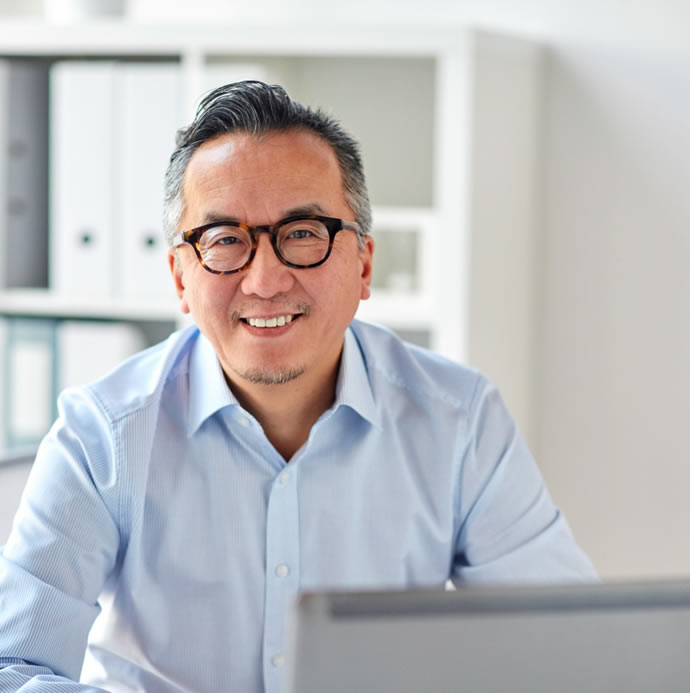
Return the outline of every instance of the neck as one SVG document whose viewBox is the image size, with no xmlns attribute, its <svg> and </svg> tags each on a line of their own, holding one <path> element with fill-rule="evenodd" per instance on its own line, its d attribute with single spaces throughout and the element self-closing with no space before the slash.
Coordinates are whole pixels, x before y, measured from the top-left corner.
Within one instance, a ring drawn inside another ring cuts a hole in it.
<svg viewBox="0 0 690 693">
<path fill-rule="evenodd" d="M 318 377 L 306 372 L 294 380 L 283 384 L 271 385 L 253 383 L 234 375 L 230 377 L 226 374 L 228 384 L 241 405 L 258 420 L 270 442 L 286 461 L 290 460 L 297 451 L 306 441 L 313 425 L 318 419 L 333 403 L 335 396 L 335 390 L 340 361 L 338 361 L 329 373 Z"/>
</svg>

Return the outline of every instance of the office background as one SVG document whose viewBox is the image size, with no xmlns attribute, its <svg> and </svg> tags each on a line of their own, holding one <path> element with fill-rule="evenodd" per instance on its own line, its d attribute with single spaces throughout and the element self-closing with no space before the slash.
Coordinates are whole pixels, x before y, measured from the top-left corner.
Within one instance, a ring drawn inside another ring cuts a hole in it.
<svg viewBox="0 0 690 693">
<path fill-rule="evenodd" d="M 521 343 L 530 343 L 528 400 L 512 403 L 510 381 L 521 374 L 494 371 L 490 351 L 512 349 L 511 338 L 469 344 L 467 359 L 497 381 L 518 413 L 554 497 L 567 513 L 576 535 L 605 578 L 690 574 L 690 506 L 684 500 L 689 483 L 690 428 L 685 421 L 690 411 L 690 198 L 685 189 L 690 167 L 690 7 L 682 1 L 612 2 L 534 0 L 517 4 L 508 0 L 367 2 L 363 0 L 327 5 L 311 0 L 241 3 L 200 0 L 192 5 L 154 0 L 130 0 L 126 9 L 132 23 L 239 23 L 329 23 L 347 32 L 350 25 L 392 26 L 449 25 L 477 27 L 524 38 L 543 46 L 535 184 L 533 295 L 524 321 L 519 314 L 512 318 L 522 328 Z M 0 467 L 0 529 L 4 529 L 25 472 L 23 468 Z M 43 2 L 0 3 L 7 17 L 42 13 Z M 501 296 L 484 291 L 485 301 L 473 310 L 500 311 Z M 492 196 L 491 178 L 474 194 Z M 511 264 L 511 259 L 497 252 L 497 263 Z"/>
</svg>

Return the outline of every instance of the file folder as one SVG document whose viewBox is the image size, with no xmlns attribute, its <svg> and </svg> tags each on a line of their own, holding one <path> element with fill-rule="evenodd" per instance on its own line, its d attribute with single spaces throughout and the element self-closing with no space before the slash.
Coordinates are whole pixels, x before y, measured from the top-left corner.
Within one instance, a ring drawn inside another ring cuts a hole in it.
<svg viewBox="0 0 690 693">
<path fill-rule="evenodd" d="M 87 290 L 90 297 L 133 299 L 140 302 L 175 301 L 175 293 L 166 258 L 167 248 L 162 227 L 163 177 L 175 143 L 175 133 L 182 124 L 181 71 L 178 63 L 134 63 L 107 61 L 64 61 L 53 65 L 51 76 L 51 248 L 50 285 L 62 295 L 78 295 Z"/>
<path fill-rule="evenodd" d="M 0 248 L 0 289 L 27 287 L 48 287 L 48 103 L 49 67 L 45 60 L 2 59 L 0 63 Z"/>
<path fill-rule="evenodd" d="M 181 80 L 180 69 L 177 63 L 132 64 L 122 63 L 117 68 L 116 85 L 120 144 L 118 148 L 121 158 L 119 167 L 121 199 L 118 209 L 121 213 L 116 233 L 120 240 L 118 245 L 121 255 L 121 274 L 116 283 L 117 293 L 125 298 L 141 301 L 175 301 L 175 293 L 167 262 L 167 247 L 162 226 L 163 184 L 164 172 L 175 145 L 175 133 L 182 124 Z"/>
<path fill-rule="evenodd" d="M 57 393 L 66 388 L 85 385 L 103 376 L 128 357 L 144 348 L 146 344 L 143 334 L 138 328 L 131 324 L 114 322 L 63 320 L 57 327 L 56 347 L 57 351 Z"/>
<path fill-rule="evenodd" d="M 107 61 L 61 61 L 51 68 L 51 125 L 50 129 L 51 223 L 50 284 L 57 293 L 70 296 L 87 294 L 94 298 L 113 297 L 117 272 L 117 239 L 113 219 L 117 180 L 114 133 L 114 81 L 115 63 Z"/>
<path fill-rule="evenodd" d="M 5 345 L 4 370 L 2 382 L 4 403 L 2 420 L 0 426 L 4 429 L 3 440 L 5 449 L 37 445 L 49 429 L 56 415 L 56 373 L 55 320 L 42 318 L 10 318 L 5 321 Z"/>
<path fill-rule="evenodd" d="M 7 441 L 6 408 L 6 394 L 8 389 L 7 378 L 8 367 L 7 360 L 7 321 L 4 317 L 0 316 L 0 452 L 8 448 Z"/>
<path fill-rule="evenodd" d="M 142 330 L 130 323 L 83 320 L 62 320 L 51 318 L 31 318 L 9 317 L 0 319 L 0 451 L 38 445 L 57 415 L 57 397 L 63 389 L 87 384 L 103 376 L 127 358 L 147 346 L 147 340 Z"/>
</svg>

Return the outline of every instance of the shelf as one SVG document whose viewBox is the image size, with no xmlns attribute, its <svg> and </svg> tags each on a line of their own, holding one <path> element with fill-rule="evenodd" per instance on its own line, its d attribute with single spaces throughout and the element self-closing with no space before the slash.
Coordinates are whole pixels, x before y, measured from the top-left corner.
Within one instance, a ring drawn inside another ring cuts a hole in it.
<svg viewBox="0 0 690 693">
<path fill-rule="evenodd" d="M 175 322 L 181 317 L 175 301 L 171 299 L 170 303 L 161 303 L 92 299 L 87 297 L 59 296 L 46 289 L 14 289 L 0 292 L 0 315 L 110 320 L 153 322 Z"/>
<path fill-rule="evenodd" d="M 260 54 L 285 55 L 350 55 L 431 56 L 448 51 L 456 52 L 462 43 L 458 36 L 467 33 L 457 27 L 439 26 L 423 26 L 419 27 L 383 25 L 362 27 L 327 24 L 283 23 L 279 24 L 249 23 L 222 25 L 139 24 L 125 21 L 98 21 L 61 25 L 41 21 L 3 20 L 0 24 L 0 54 L 41 56 L 62 55 L 108 55 L 127 54 L 159 56 L 195 52 L 207 55 Z"/>
</svg>

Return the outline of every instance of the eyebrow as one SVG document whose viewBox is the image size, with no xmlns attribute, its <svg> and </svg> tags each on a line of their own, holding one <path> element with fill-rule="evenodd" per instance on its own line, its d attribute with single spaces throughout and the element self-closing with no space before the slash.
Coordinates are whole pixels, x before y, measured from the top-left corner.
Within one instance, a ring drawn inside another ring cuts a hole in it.
<svg viewBox="0 0 690 693">
<path fill-rule="evenodd" d="M 219 222 L 240 223 L 240 220 L 226 214 L 222 214 L 212 211 L 205 213 L 202 217 L 201 224 L 197 225 L 199 226 Z"/>
<path fill-rule="evenodd" d="M 318 202 L 313 202 L 287 210 L 283 217 L 284 218 L 295 216 L 315 214 L 327 216 L 327 212 Z"/>
<path fill-rule="evenodd" d="M 313 202 L 287 209 L 280 219 L 297 216 L 318 214 L 317 215 L 327 216 L 328 212 L 317 202 Z M 219 222 L 228 222 L 236 224 L 243 223 L 240 219 L 231 215 L 221 214 L 214 211 L 210 211 L 203 214 L 202 221 L 198 226 Z"/>
</svg>

